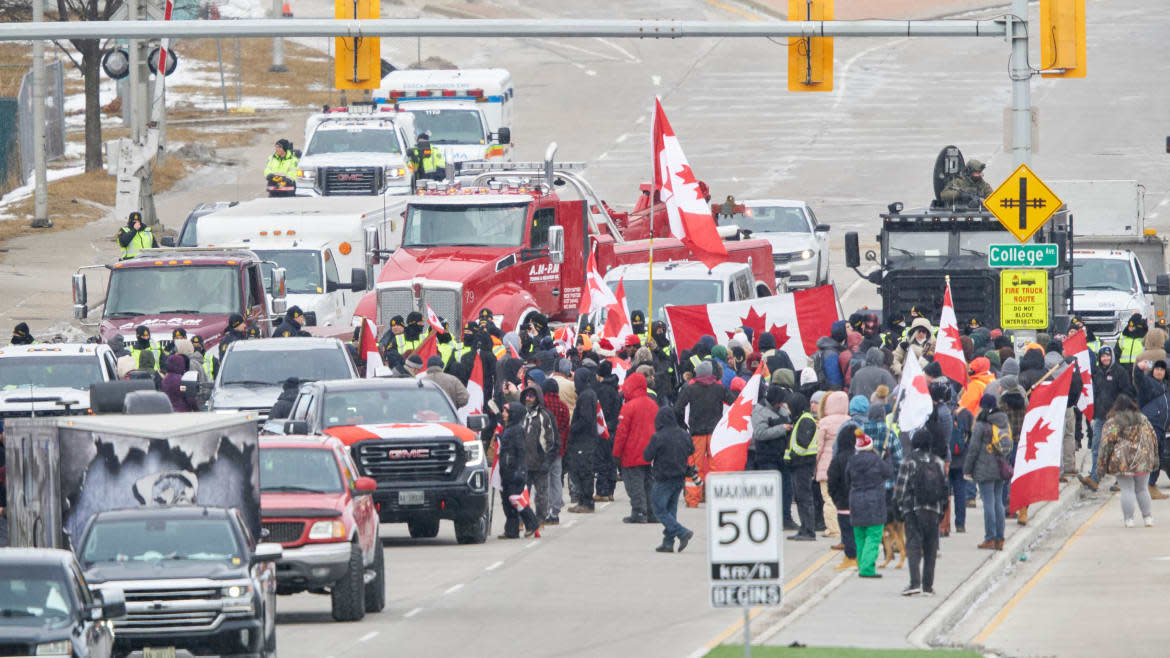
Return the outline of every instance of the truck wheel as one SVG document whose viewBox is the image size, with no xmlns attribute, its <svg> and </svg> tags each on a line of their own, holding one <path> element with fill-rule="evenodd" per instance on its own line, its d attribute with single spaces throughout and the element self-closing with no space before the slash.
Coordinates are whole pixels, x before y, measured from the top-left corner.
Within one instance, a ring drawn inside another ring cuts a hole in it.
<svg viewBox="0 0 1170 658">
<path fill-rule="evenodd" d="M 379 539 L 376 543 L 375 550 L 375 558 L 372 566 L 375 576 L 373 580 L 365 585 L 365 612 L 381 612 L 386 606 L 384 550 Z"/>
<path fill-rule="evenodd" d="M 481 515 L 472 519 L 466 520 L 456 520 L 455 525 L 456 540 L 460 544 L 480 544 L 485 542 L 489 533 L 488 527 L 490 522 L 489 511 L 485 504 L 485 509 Z"/>
<path fill-rule="evenodd" d="M 364 575 L 364 568 L 360 546 L 352 543 L 347 573 L 333 585 L 331 589 L 332 617 L 337 621 L 360 621 L 365 615 Z"/>
<path fill-rule="evenodd" d="M 439 531 L 439 527 L 440 523 L 439 519 L 425 519 L 421 520 L 408 521 L 408 527 L 410 535 L 413 539 L 432 538 L 436 537 Z"/>
</svg>

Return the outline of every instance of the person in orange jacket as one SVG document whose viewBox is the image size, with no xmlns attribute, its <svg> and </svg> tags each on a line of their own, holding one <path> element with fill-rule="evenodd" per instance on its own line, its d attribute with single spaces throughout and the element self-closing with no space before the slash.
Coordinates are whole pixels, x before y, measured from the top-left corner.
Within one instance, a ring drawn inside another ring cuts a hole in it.
<svg viewBox="0 0 1170 658">
<path fill-rule="evenodd" d="M 995 381 L 995 377 L 990 371 L 990 361 L 985 357 L 978 357 L 971 361 L 969 366 L 968 383 L 960 398 L 959 407 L 966 409 L 974 415 L 978 413 L 980 401 L 988 384 Z"/>
</svg>

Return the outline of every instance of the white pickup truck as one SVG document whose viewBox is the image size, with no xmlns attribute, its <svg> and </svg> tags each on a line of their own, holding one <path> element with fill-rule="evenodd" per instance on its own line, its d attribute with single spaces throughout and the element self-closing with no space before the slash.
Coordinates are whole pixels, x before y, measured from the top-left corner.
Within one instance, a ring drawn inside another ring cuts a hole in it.
<svg viewBox="0 0 1170 658">
<path fill-rule="evenodd" d="M 709 270 L 703 263 L 696 261 L 672 261 L 653 264 L 653 320 L 667 321 L 665 306 L 710 304 L 754 298 L 769 294 L 766 286 L 755 281 L 751 267 L 746 263 L 724 262 Z M 605 274 L 604 279 L 611 290 L 616 290 L 618 283 L 622 281 L 629 309 L 646 311 L 650 285 L 649 281 L 650 265 L 644 264 L 617 265 Z"/>
<path fill-rule="evenodd" d="M 88 413 L 90 406 L 89 385 L 116 380 L 116 360 L 111 349 L 106 344 L 80 343 L 52 343 L 48 344 L 12 345 L 0 347 L 0 433 L 3 432 L 3 418 Z"/>
<path fill-rule="evenodd" d="M 370 105 L 356 105 L 351 107 L 332 108 L 325 112 L 312 115 L 306 120 L 305 147 L 299 160 L 296 185 L 296 196 L 405 195 L 411 192 L 411 174 L 407 165 L 407 152 L 414 146 L 416 133 L 412 114 L 393 111 L 391 107 L 374 107 Z"/>
</svg>

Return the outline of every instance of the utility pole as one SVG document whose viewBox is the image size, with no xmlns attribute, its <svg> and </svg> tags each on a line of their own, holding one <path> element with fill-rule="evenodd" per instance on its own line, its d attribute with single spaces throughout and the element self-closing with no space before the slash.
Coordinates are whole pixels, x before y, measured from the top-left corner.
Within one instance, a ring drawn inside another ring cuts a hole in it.
<svg viewBox="0 0 1170 658">
<path fill-rule="evenodd" d="M 273 39 L 273 61 L 268 72 L 281 73 L 288 71 L 284 59 L 283 37 L 278 36 Z M 272 16 L 275 20 L 283 17 L 282 0 L 273 0 Z"/>
<path fill-rule="evenodd" d="M 53 222 L 47 217 L 47 184 L 45 150 L 45 103 L 46 87 L 44 57 L 44 42 L 36 39 L 33 43 L 33 57 L 32 70 L 33 82 L 32 103 L 34 178 L 34 216 L 30 226 L 34 228 L 50 228 Z M 33 22 L 44 22 L 44 0 L 32 0 Z"/>
<path fill-rule="evenodd" d="M 1012 0 L 1012 15 L 1009 19 L 1011 46 L 1011 59 L 1010 74 L 1012 86 L 1012 106 L 1011 110 L 1012 132 L 1012 163 L 1013 169 L 1022 164 L 1031 165 L 1031 121 L 1030 82 L 1032 74 L 1028 58 L 1028 21 L 1029 13 L 1028 0 Z"/>
</svg>

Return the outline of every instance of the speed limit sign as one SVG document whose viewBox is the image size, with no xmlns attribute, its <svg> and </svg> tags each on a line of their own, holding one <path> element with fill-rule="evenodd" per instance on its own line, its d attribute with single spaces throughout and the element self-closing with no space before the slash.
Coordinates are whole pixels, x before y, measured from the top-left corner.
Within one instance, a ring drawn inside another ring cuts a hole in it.
<svg viewBox="0 0 1170 658">
<path fill-rule="evenodd" d="M 706 499 L 709 512 L 708 519 L 710 586 L 710 603 L 715 608 L 766 606 L 780 605 L 782 589 L 782 520 L 780 512 L 781 488 L 780 474 L 775 471 L 749 471 L 745 472 L 710 473 L 706 480 Z"/>
</svg>

